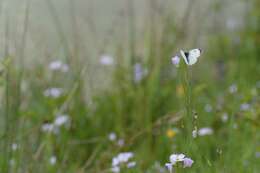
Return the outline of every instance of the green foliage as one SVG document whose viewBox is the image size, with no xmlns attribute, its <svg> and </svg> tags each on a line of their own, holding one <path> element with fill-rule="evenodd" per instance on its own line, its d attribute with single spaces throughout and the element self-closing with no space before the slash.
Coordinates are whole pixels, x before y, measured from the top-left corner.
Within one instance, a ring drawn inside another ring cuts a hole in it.
<svg viewBox="0 0 260 173">
<path fill-rule="evenodd" d="M 259 79 L 260 73 L 259 62 L 260 18 L 258 1 L 254 1 L 255 7 L 245 28 L 237 33 L 238 43 L 226 33 L 216 34 L 205 41 L 209 44 L 198 63 L 188 69 L 183 62 L 178 69 L 169 62 L 173 52 L 185 38 L 180 37 L 175 22 L 164 16 L 160 18 L 164 25 L 162 31 L 153 25 L 145 29 L 143 43 L 129 43 L 143 48 L 141 60 L 135 50 L 125 50 L 116 41 L 115 48 L 118 57 L 132 59 L 131 63 L 118 63 L 112 67 L 112 82 L 105 89 L 97 88 L 91 94 L 87 89 L 91 84 L 86 82 L 84 67 L 73 66 L 74 57 L 69 60 L 71 67 L 67 73 L 50 71 L 46 65 L 34 64 L 32 68 L 18 68 L 13 56 L 5 59 L 0 68 L 0 98 L 2 103 L 0 107 L 1 121 L 1 141 L 0 172 L 51 172 L 110 172 L 112 158 L 120 152 L 132 151 L 137 164 L 135 168 L 122 170 L 122 172 L 137 173 L 142 172 L 157 173 L 160 169 L 166 171 L 163 164 L 168 162 L 170 153 L 185 153 L 195 161 L 192 167 L 178 170 L 180 172 L 201 172 L 205 173 L 234 172 L 248 172 L 257 173 L 260 169 L 259 158 L 260 146 L 260 116 Z M 68 114 L 70 120 L 68 126 L 61 126 L 57 133 L 42 131 L 43 126 L 56 121 L 58 115 Z M 211 127 L 214 131 L 212 135 L 191 138 L 191 131 L 203 127 Z M 135 80 L 134 73 L 134 65 L 139 62 L 147 72 L 140 81 Z M 62 88 L 62 95 L 56 98 L 49 97 L 44 94 L 47 89 L 53 87 Z M 111 132 L 116 133 L 117 139 L 112 142 L 107 138 Z M 54 164 L 50 162 L 51 157 L 57 158 Z M 124 144 L 118 145 L 120 139 L 124 140 Z M 232 86 L 236 87 L 234 91 L 230 91 Z M 123 51 L 129 52 L 126 56 Z M 18 146 L 15 150 L 14 143 Z"/>
</svg>

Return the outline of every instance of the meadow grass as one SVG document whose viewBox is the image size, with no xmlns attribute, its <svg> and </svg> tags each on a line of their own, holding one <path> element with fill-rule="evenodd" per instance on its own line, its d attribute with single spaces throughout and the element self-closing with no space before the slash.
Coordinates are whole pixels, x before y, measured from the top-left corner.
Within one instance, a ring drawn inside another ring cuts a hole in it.
<svg viewBox="0 0 260 173">
<path fill-rule="evenodd" d="M 72 9 L 71 17 L 74 22 L 74 34 L 75 42 L 71 43 L 67 39 L 52 1 L 48 0 L 47 5 L 55 25 L 61 44 L 61 54 L 65 57 L 52 62 L 42 55 L 47 61 L 26 65 L 24 61 L 28 34 L 28 28 L 29 4 L 26 12 L 20 46 L 14 54 L 10 53 L 9 32 L 8 22 L 6 22 L 4 56 L 1 62 L 1 80 L 0 91 L 1 105 L 0 110 L 1 122 L 0 126 L 1 132 L 0 172 L 20 173 L 73 172 L 81 173 L 86 172 L 100 173 L 111 172 L 113 158 L 124 152 L 132 152 L 134 156 L 129 159 L 137 164 L 130 169 L 122 163 L 121 172 L 138 173 L 149 173 L 168 172 L 165 165 L 172 153 L 183 153 L 195 161 L 191 168 L 182 168 L 181 164 L 173 168 L 174 172 L 233 173 L 260 173 L 260 99 L 259 95 L 260 83 L 259 54 L 260 18 L 258 1 L 247 2 L 254 4 L 248 16 L 245 27 L 235 33 L 235 37 L 230 37 L 228 33 L 218 33 L 207 37 L 202 56 L 194 66 L 187 66 L 182 59 L 178 68 L 171 64 L 171 57 L 179 52 L 179 48 L 186 49 L 189 34 L 186 26 L 190 17 L 189 12 L 184 13 L 182 24 L 177 25 L 170 14 L 162 12 L 156 2 L 152 0 L 147 3 L 148 9 L 147 24 L 143 31 L 142 39 L 137 39 L 136 21 L 138 17 L 135 12 L 135 7 L 130 1 L 126 4 L 127 24 L 126 40 L 103 41 L 114 49 L 113 56 L 108 53 L 103 63 L 96 65 L 90 65 L 87 58 L 92 57 L 92 53 L 82 55 L 80 49 L 82 45 Z M 194 130 L 198 132 L 204 127 L 211 128 L 212 134 L 192 136 Z M 101 57 L 106 49 L 106 45 L 98 49 L 96 54 L 97 58 Z M 104 71 L 104 77 L 99 79 L 98 71 Z M 188 4 L 187 8 L 191 10 L 193 4 Z M 191 48 L 200 46 L 192 43 Z M 111 31 L 115 36 L 118 32 Z"/>
</svg>

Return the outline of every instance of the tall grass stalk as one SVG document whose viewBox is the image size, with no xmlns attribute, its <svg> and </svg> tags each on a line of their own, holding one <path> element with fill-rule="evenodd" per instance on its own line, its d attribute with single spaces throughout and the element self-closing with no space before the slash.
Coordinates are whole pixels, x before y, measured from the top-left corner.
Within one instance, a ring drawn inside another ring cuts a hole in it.
<svg viewBox="0 0 260 173">
<path fill-rule="evenodd" d="M 186 114 L 184 118 L 184 122 L 183 126 L 185 133 L 186 142 L 185 147 L 186 145 L 189 149 L 191 147 L 193 122 L 192 107 L 193 106 L 192 99 L 192 90 L 191 75 L 191 71 L 190 67 L 185 64 L 183 67 L 182 73 L 183 83 L 185 98 L 185 108 Z"/>
<path fill-rule="evenodd" d="M 9 49 L 9 16 L 7 13 L 6 18 L 5 25 L 6 23 L 5 30 L 5 50 L 4 54 L 5 60 L 5 91 L 4 98 L 5 96 L 4 103 L 5 107 L 4 116 L 5 117 L 4 122 L 4 128 L 5 126 L 4 133 L 4 142 L 3 151 L 4 159 L 2 167 L 2 172 L 9 172 L 9 164 L 8 164 L 10 156 L 9 154 L 10 137 L 9 133 L 10 125 L 10 102 L 10 78 L 9 74 L 10 70 L 9 65 L 10 65 Z"/>
</svg>

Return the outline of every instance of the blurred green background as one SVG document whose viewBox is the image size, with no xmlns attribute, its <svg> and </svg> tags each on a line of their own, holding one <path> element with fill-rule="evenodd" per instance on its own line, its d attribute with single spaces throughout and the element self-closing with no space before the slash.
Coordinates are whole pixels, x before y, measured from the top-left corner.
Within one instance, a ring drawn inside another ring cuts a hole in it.
<svg viewBox="0 0 260 173">
<path fill-rule="evenodd" d="M 260 173 L 260 35 L 260 0 L 96 0 L 0 0 L 0 7 L 0 136 L 0 172 L 7 173 L 96 173 L 115 172 L 113 162 L 118 154 L 124 152 L 133 152 L 131 163 L 135 166 L 129 166 L 127 162 L 119 164 L 120 172 L 133 173 L 168 173 L 165 165 L 172 153 L 183 153 L 194 160 L 192 167 L 183 169 L 181 163 L 174 167 L 174 172 L 233 173 Z M 195 65 L 187 67 L 182 58 L 179 68 L 170 63 L 172 57 L 179 54 L 180 49 L 187 50 L 199 47 L 204 51 Z M 197 137 L 191 136 L 193 131 L 198 132 Z"/>
</svg>

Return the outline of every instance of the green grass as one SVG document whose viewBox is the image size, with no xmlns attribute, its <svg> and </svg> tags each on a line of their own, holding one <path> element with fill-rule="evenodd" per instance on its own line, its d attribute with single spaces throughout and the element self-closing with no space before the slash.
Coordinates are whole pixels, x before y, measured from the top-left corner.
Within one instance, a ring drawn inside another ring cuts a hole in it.
<svg viewBox="0 0 260 173">
<path fill-rule="evenodd" d="M 185 28 L 179 28 L 174 21 L 170 20 L 172 16 L 158 15 L 157 20 L 164 25 L 158 27 L 154 18 L 150 19 L 149 26 L 145 26 L 142 42 L 135 41 L 134 16 L 130 16 L 127 40 L 108 43 L 113 47 L 116 63 L 112 66 L 103 66 L 99 64 L 94 67 L 90 67 L 88 63 L 76 53 L 77 47 L 72 52 L 69 45 L 64 38 L 64 33 L 60 33 L 64 43 L 61 44 L 64 60 L 69 66 L 69 72 L 51 71 L 48 67 L 49 61 L 45 63 L 34 63 L 28 68 L 23 62 L 25 46 L 13 57 L 7 51 L 1 63 L 0 104 L 0 145 L 0 172 L 12 173 L 51 172 L 77 173 L 90 172 L 96 173 L 110 172 L 112 159 L 121 152 L 130 151 L 134 153 L 133 160 L 138 164 L 133 168 L 129 169 L 125 168 L 120 172 L 139 173 L 156 173 L 160 171 L 168 172 L 164 167 L 172 153 L 183 153 L 195 160 L 191 168 L 177 168 L 175 172 L 230 173 L 258 173 L 260 169 L 260 99 L 259 95 L 260 87 L 259 48 L 260 28 L 259 22 L 260 17 L 257 2 L 251 1 L 256 4 L 245 27 L 233 34 L 241 40 L 237 42 L 227 33 L 210 35 L 206 41 L 202 56 L 194 66 L 187 67 L 182 60 L 179 69 L 171 64 L 171 57 L 177 52 L 179 47 L 186 49 L 183 45 L 188 38 Z M 61 114 L 67 114 L 70 120 L 67 126 L 61 126 L 57 133 L 42 132 L 43 124 L 55 122 L 56 117 Z M 140 82 L 135 82 L 133 69 L 136 63 L 141 63 L 143 68 L 147 69 L 147 73 Z M 213 135 L 192 137 L 192 130 L 210 126 L 214 130 Z M 62 88 L 63 93 L 59 98 L 44 97 L 44 90 L 54 87 Z M 116 141 L 111 141 L 107 138 L 112 131 L 117 137 Z M 101 80 L 110 79 L 100 83 L 98 76 L 99 71 L 103 71 L 104 75 Z M 240 106 L 245 103 L 249 104 L 249 109 L 243 111 Z M 60 20 L 49 2 L 49 4 L 56 21 Z M 231 94 L 230 89 L 232 85 L 237 87 L 237 91 Z M 50 164 L 50 158 L 56 156 L 56 163 Z M 125 144 L 118 146 L 118 139 L 123 139 Z M 223 122 L 223 115 L 228 115 L 228 119 Z M 93 73 L 89 73 L 88 68 L 94 69 Z M 59 25 L 57 32 L 63 32 Z M 97 54 L 104 51 L 101 47 Z M 152 11 L 154 4 L 150 4 Z M 93 56 L 88 53 L 87 57 Z"/>
</svg>

